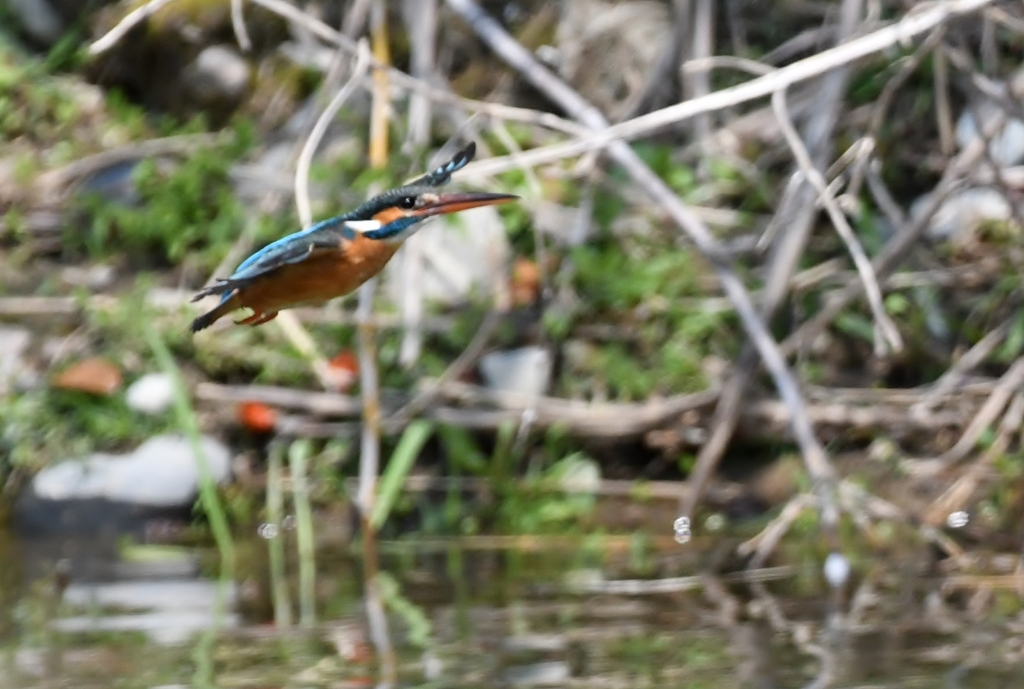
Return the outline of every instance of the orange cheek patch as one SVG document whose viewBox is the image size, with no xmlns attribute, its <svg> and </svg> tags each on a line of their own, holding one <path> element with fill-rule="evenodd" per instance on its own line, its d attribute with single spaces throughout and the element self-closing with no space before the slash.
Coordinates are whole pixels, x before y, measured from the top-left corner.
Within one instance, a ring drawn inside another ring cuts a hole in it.
<svg viewBox="0 0 1024 689">
<path fill-rule="evenodd" d="M 404 214 L 400 209 L 392 207 L 383 210 L 374 215 L 373 219 L 379 222 L 383 225 L 386 225 L 405 216 Z"/>
</svg>

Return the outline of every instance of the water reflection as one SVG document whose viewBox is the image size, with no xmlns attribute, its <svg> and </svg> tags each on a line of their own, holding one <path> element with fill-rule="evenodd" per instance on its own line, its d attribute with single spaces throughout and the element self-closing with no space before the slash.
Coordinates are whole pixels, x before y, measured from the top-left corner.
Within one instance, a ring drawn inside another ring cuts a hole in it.
<svg viewBox="0 0 1024 689">
<path fill-rule="evenodd" d="M 63 632 L 142 632 L 153 642 L 167 645 L 182 644 L 197 634 L 214 626 L 236 627 L 240 618 L 234 613 L 230 613 L 221 621 L 215 615 L 219 587 L 216 581 L 201 579 L 157 578 L 159 579 L 86 584 L 73 584 L 65 591 L 63 601 L 65 606 L 83 613 L 51 621 L 52 629 Z M 236 597 L 235 587 L 229 587 L 227 593 L 229 606 L 233 609 Z M 116 612 L 127 609 L 132 612 Z"/>
<path fill-rule="evenodd" d="M 399 686 L 468 687 L 805 687 L 826 666 L 834 686 L 939 687 L 990 689 L 1024 686 L 1024 616 L 1008 597 L 1002 616 L 975 615 L 956 597 L 941 600 L 937 581 L 906 575 L 892 589 L 886 572 L 841 601 L 834 600 L 817 564 L 719 576 L 698 572 L 692 553 L 656 549 L 643 564 L 613 546 L 577 550 L 539 536 L 528 541 L 531 551 L 509 547 L 518 541 L 498 539 L 426 544 L 384 544 L 380 570 L 396 583 L 381 590 L 399 658 Z M 171 549 L 157 557 L 143 557 L 117 543 L 40 543 L 6 540 L 0 546 L 0 687 L 14 689 L 192 686 L 197 634 L 212 626 L 217 584 L 204 578 L 193 552 Z M 230 592 L 231 611 L 208 654 L 216 686 L 241 688 L 277 686 L 341 687 L 372 686 L 379 674 L 366 626 L 359 561 L 347 550 L 318 553 L 318 625 L 308 630 L 274 627 L 265 563 L 268 542 L 256 536 L 241 545 L 240 579 Z M 295 562 L 287 562 L 288 586 L 292 606 L 296 599 Z M 673 586 L 637 576 L 638 567 Z M 772 627 L 771 605 L 784 627 Z M 755 581 L 771 599 L 752 593 Z M 831 610 L 835 628 L 825 626 Z M 821 576 L 820 587 L 806 584 Z"/>
</svg>

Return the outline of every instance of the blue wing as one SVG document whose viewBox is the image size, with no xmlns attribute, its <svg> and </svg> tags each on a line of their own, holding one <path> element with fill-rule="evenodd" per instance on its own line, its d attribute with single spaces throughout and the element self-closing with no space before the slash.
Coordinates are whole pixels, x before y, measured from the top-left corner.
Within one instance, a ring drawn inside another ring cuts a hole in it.
<svg viewBox="0 0 1024 689">
<path fill-rule="evenodd" d="M 211 294 L 222 294 L 222 301 L 229 299 L 234 290 L 247 284 L 255 279 L 284 265 L 299 263 L 306 258 L 317 249 L 337 249 L 341 240 L 354 240 L 355 232 L 346 226 L 342 217 L 334 217 L 317 223 L 304 230 L 290 234 L 269 244 L 250 256 L 238 266 L 231 276 L 201 290 L 193 299 L 193 302 Z"/>
<path fill-rule="evenodd" d="M 345 227 L 341 218 L 335 217 L 317 223 L 304 230 L 288 235 L 269 244 L 253 254 L 240 264 L 228 280 L 243 280 L 250 279 L 268 270 L 284 265 L 301 261 L 315 248 L 337 247 L 339 238 L 336 233 L 325 234 L 324 230 L 340 227 L 343 238 L 350 240 L 355 236 L 353 231 Z M 325 235 L 318 241 L 317 234 Z"/>
</svg>

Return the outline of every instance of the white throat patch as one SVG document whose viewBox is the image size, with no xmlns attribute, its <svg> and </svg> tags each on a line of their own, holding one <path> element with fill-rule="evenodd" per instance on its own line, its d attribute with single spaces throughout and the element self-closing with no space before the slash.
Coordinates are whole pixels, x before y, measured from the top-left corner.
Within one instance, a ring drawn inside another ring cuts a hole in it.
<svg viewBox="0 0 1024 689">
<path fill-rule="evenodd" d="M 363 234 L 381 229 L 382 223 L 376 220 L 352 220 L 345 222 L 346 227 L 358 233 Z"/>
</svg>

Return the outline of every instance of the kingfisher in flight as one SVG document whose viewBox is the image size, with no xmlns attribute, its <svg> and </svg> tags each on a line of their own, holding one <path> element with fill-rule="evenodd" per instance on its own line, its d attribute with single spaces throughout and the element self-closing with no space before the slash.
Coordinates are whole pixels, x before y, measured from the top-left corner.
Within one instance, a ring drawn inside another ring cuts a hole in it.
<svg viewBox="0 0 1024 689">
<path fill-rule="evenodd" d="M 448 162 L 405 186 L 387 191 L 371 199 L 351 212 L 319 222 L 306 229 L 286 236 L 269 244 L 242 262 L 231 276 L 217 281 L 199 292 L 192 302 L 213 294 L 221 297 L 219 304 L 193 321 L 190 331 L 197 332 L 208 327 L 221 317 L 239 308 L 249 308 L 254 314 L 235 323 L 256 326 L 272 320 L 281 310 L 303 305 L 318 304 L 350 293 L 382 270 L 404 241 L 418 229 L 421 222 L 431 217 L 489 205 L 511 202 L 519 197 L 514 195 L 482 192 L 442 193 L 437 189 L 449 182 L 452 174 L 470 162 L 475 154 L 475 143 L 471 142 Z"/>
</svg>

